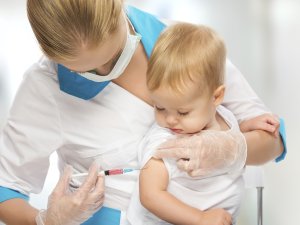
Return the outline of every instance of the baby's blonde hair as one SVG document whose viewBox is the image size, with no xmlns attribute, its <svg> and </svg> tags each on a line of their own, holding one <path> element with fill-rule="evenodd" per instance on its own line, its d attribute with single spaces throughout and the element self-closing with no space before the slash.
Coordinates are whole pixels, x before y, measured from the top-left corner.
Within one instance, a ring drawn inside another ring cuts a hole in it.
<svg viewBox="0 0 300 225">
<path fill-rule="evenodd" d="M 79 50 L 83 48 L 88 49 L 98 46 L 111 34 L 112 34 L 117 30 L 123 5 L 123 0 L 27 0 L 27 13 L 32 28 L 43 52 L 50 58 L 56 60 L 72 60 L 79 54 Z"/>
<path fill-rule="evenodd" d="M 168 87 L 180 94 L 182 94 L 190 81 L 199 83 L 199 91 L 210 94 L 220 85 L 224 83 L 224 71 L 226 56 L 226 50 L 222 39 L 211 29 L 205 26 L 189 24 L 190 23 L 179 23 L 167 28 L 161 35 L 157 41 L 150 58 L 147 73 L 147 84 L 150 91 L 153 91 L 161 87 Z"/>
</svg>

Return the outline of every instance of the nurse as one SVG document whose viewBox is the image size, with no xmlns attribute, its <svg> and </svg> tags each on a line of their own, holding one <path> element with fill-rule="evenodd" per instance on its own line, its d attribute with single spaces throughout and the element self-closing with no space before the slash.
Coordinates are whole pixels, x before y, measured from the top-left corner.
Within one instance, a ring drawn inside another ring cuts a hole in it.
<svg viewBox="0 0 300 225">
<path fill-rule="evenodd" d="M 103 170 L 115 168 L 135 168 L 137 164 L 137 145 L 154 120 L 153 113 L 145 82 L 148 58 L 155 42 L 165 25 L 151 15 L 132 7 L 124 6 L 122 0 L 27 0 L 28 17 L 34 33 L 45 55 L 27 71 L 16 96 L 0 140 L 0 220 L 7 224 L 43 224 L 47 225 L 66 224 L 102 224 L 109 225 L 126 224 L 126 211 L 138 174 L 134 172 L 118 176 L 106 177 L 105 182 L 103 177 L 96 175 L 100 165 Z M 256 95 L 240 73 L 231 63 L 227 60 L 226 77 L 227 92 L 225 97 L 224 106 L 231 110 L 240 122 L 269 111 Z M 276 158 L 277 162 L 285 156 L 283 125 L 281 127 L 281 138 L 277 138 L 263 131 L 257 130 L 245 134 L 248 147 L 247 164 L 262 164 Z M 47 209 L 38 211 L 27 203 L 30 193 L 39 193 L 42 189 L 49 165 L 49 155 L 55 151 L 59 155 L 59 170 L 64 171 L 49 200 Z M 168 143 L 160 155 L 181 158 L 189 158 L 191 162 L 206 160 L 201 155 L 201 135 L 198 140 L 191 144 L 187 138 L 177 143 Z M 80 188 L 70 194 L 68 187 L 71 173 L 80 173 L 88 171 L 89 175 Z M 196 153 L 189 156 L 180 156 L 181 148 L 187 145 Z M 212 144 L 216 146 L 233 143 L 230 138 L 223 137 Z M 190 171 L 197 171 L 198 162 L 185 166 Z"/>
</svg>

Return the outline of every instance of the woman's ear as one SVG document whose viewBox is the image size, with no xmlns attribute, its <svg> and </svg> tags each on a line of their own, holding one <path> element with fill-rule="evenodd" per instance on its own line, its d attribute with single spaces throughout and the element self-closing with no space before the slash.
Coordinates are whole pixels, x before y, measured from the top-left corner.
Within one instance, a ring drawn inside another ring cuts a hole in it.
<svg viewBox="0 0 300 225">
<path fill-rule="evenodd" d="M 214 105 L 217 106 L 221 104 L 224 98 L 225 91 L 225 87 L 224 85 L 220 85 L 214 92 L 213 94 L 214 100 Z"/>
</svg>

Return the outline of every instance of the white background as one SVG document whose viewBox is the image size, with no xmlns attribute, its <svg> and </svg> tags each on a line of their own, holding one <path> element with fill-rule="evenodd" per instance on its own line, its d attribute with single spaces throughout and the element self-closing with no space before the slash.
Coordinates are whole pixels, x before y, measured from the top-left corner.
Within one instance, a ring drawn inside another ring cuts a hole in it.
<svg viewBox="0 0 300 225">
<path fill-rule="evenodd" d="M 228 56 L 236 66 L 240 69 L 256 92 L 271 110 L 285 119 L 287 131 L 289 152 L 285 160 L 279 164 L 271 163 L 264 166 L 265 176 L 264 205 L 264 224 L 281 225 L 285 224 L 294 225 L 300 224 L 299 209 L 298 205 L 300 199 L 299 162 L 300 156 L 297 139 L 299 135 L 300 96 L 298 90 L 300 79 L 299 73 L 300 69 L 300 0 L 292 0 L 207 0 L 127 0 L 140 8 L 164 18 L 204 24 L 211 26 L 223 36 L 228 50 Z M 0 0 L 0 126 L 3 125 L 15 93 L 22 79 L 24 71 L 40 57 L 40 52 L 26 17 L 26 0 Z M 239 224 L 247 225 L 255 224 L 256 213 L 255 190 L 248 190 L 243 205 Z M 57 178 L 56 159 L 54 154 L 44 191 L 41 195 L 31 197 L 33 204 L 38 207 L 44 207 L 49 192 Z"/>
</svg>

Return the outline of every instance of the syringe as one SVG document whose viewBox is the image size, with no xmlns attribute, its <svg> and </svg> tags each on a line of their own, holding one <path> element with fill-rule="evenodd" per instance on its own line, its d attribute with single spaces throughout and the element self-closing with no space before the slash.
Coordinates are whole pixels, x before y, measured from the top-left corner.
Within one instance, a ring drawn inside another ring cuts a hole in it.
<svg viewBox="0 0 300 225">
<path fill-rule="evenodd" d="M 82 182 L 84 181 L 83 178 L 88 176 L 88 173 L 77 173 L 72 175 L 71 174 L 71 179 L 69 184 L 71 189 L 74 191 L 75 189 L 79 188 Z M 138 170 L 141 170 L 139 169 L 128 168 L 124 168 L 122 169 L 118 169 L 104 170 L 99 172 L 98 175 L 109 176 L 116 175 L 120 175 L 131 172 Z"/>
<path fill-rule="evenodd" d="M 118 169 L 104 170 L 99 172 L 98 175 L 110 176 L 113 175 L 120 175 L 126 173 L 132 172 L 136 170 L 140 170 L 138 169 L 128 168 L 124 168 L 122 169 Z M 71 178 L 86 176 L 88 176 L 88 173 L 79 173 L 71 175 Z"/>
</svg>

